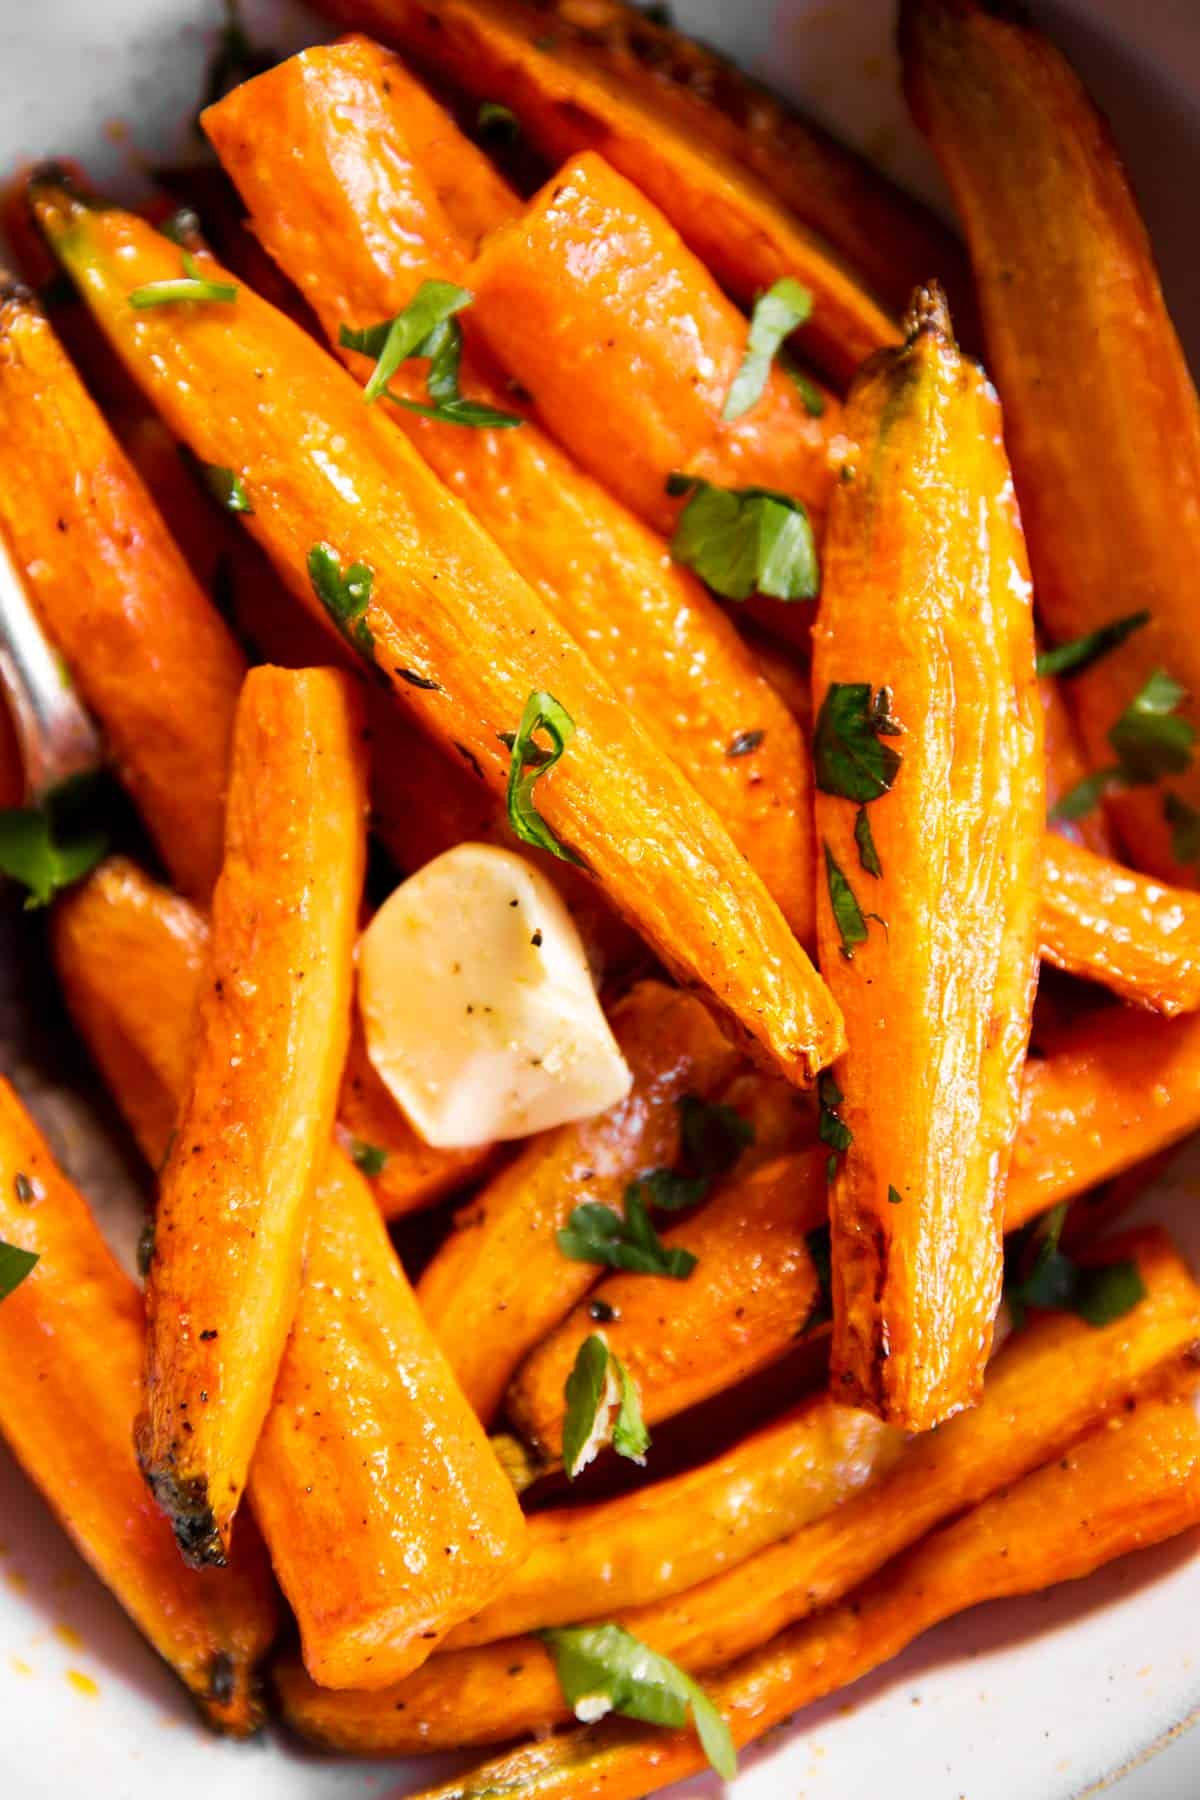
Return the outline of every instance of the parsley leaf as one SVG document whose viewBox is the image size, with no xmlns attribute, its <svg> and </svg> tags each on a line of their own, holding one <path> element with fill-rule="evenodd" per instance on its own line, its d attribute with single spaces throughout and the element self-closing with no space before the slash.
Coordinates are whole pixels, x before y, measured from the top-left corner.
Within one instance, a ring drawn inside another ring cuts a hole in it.
<svg viewBox="0 0 1200 1800">
<path fill-rule="evenodd" d="M 388 393 L 388 398 L 407 409 L 442 422 L 478 427 L 515 427 L 523 423 L 522 417 L 462 398 L 458 384 L 463 335 L 454 315 L 469 306 L 474 298 L 469 290 L 443 280 L 423 280 L 409 304 L 391 319 L 362 329 L 339 328 L 339 345 L 374 358 L 377 365 L 364 389 L 364 399 L 371 404 L 385 393 L 400 364 L 413 357 L 429 358 L 428 388 L 430 405 Z"/>
<path fill-rule="evenodd" d="M 350 563 L 343 574 L 337 554 L 328 544 L 322 542 L 312 547 L 308 553 L 307 569 L 315 593 L 346 638 L 370 658 L 374 657 L 374 640 L 366 616 L 373 589 L 374 572 L 367 564 Z"/>
<path fill-rule="evenodd" d="M 686 1724 L 688 1709 L 709 1763 L 725 1781 L 736 1776 L 736 1755 L 727 1723 L 698 1684 L 678 1667 L 614 1623 L 550 1629 L 538 1633 L 553 1656 L 565 1699 L 580 1720 L 590 1723 L 611 1711 L 650 1724 L 676 1728 Z"/>
<path fill-rule="evenodd" d="M 573 1208 L 567 1226 L 555 1233 L 559 1250 L 571 1260 L 594 1263 L 622 1270 L 683 1280 L 689 1276 L 697 1263 L 694 1254 L 680 1247 L 665 1248 L 649 1216 L 642 1182 L 632 1181 L 625 1190 L 623 1217 L 601 1202 L 587 1202 Z"/>
<path fill-rule="evenodd" d="M 213 280 L 203 276 L 193 256 L 186 250 L 181 250 L 182 276 L 145 284 L 128 293 L 128 304 L 136 309 L 145 309 L 186 301 L 229 304 L 236 302 L 238 290 L 235 284 Z"/>
<path fill-rule="evenodd" d="M 756 299 L 751 316 L 746 353 L 724 403 L 722 420 L 732 423 L 750 410 L 761 397 L 768 379 L 772 362 L 787 337 L 811 315 L 812 294 L 793 278 L 784 277 Z"/>
<path fill-rule="evenodd" d="M 1084 777 L 1058 799 L 1050 814 L 1052 820 L 1070 821 L 1080 819 L 1095 809 L 1117 777 L 1118 772 L 1114 769 L 1105 769 Z"/>
<path fill-rule="evenodd" d="M 93 777 L 85 776 L 69 780 L 48 795 L 42 805 L 0 810 L 0 871 L 27 887 L 25 910 L 32 910 L 48 904 L 57 892 L 78 882 L 99 862 L 108 849 L 108 832 L 85 821 L 98 785 Z"/>
<path fill-rule="evenodd" d="M 828 893 L 834 920 L 839 934 L 841 951 L 846 960 L 852 960 L 855 948 L 868 940 L 868 928 L 866 919 L 850 884 L 826 842 L 824 848 Z"/>
<path fill-rule="evenodd" d="M 484 99 L 479 105 L 476 116 L 476 127 L 481 134 L 506 143 L 514 143 L 521 134 L 520 123 L 511 109 L 499 102 Z"/>
<path fill-rule="evenodd" d="M 755 1141 L 754 1126 L 728 1105 L 705 1102 L 688 1093 L 679 1102 L 681 1121 L 681 1145 L 688 1165 L 697 1175 L 712 1178 L 728 1173 L 744 1149 Z"/>
<path fill-rule="evenodd" d="M 382 1173 L 389 1159 L 389 1153 L 386 1149 L 364 1141 L 355 1137 L 350 1140 L 350 1156 L 356 1167 L 368 1178 L 375 1178 Z"/>
<path fill-rule="evenodd" d="M 835 1154 L 844 1154 L 853 1144 L 853 1134 L 841 1118 L 838 1110 L 843 1102 L 844 1096 L 832 1071 L 827 1068 L 819 1074 L 817 1087 L 819 1108 L 818 1133 L 820 1141 L 828 1145 Z"/>
<path fill-rule="evenodd" d="M 673 495 L 691 494 L 677 522 L 670 546 L 672 558 L 690 568 L 715 592 L 728 599 L 745 600 L 755 592 L 784 601 L 814 599 L 819 591 L 819 572 L 814 535 L 805 507 L 788 496 L 763 488 L 725 489 L 688 475 L 674 474 L 668 478 L 667 491 Z"/>
<path fill-rule="evenodd" d="M 12 1293 L 30 1273 L 39 1260 L 39 1254 L 25 1250 L 0 1240 L 0 1302 Z"/>
<path fill-rule="evenodd" d="M 860 865 L 864 871 L 875 878 L 881 878 L 883 873 L 881 864 L 875 844 L 866 807 L 861 805 L 855 818 L 854 834 Z"/>
<path fill-rule="evenodd" d="M 798 366 L 786 352 L 781 352 L 778 358 L 778 366 L 794 385 L 809 415 L 813 417 L 822 417 L 825 411 L 825 398 L 817 384 Z"/>
<path fill-rule="evenodd" d="M 1176 861 L 1186 863 L 1200 860 L 1200 812 L 1175 793 L 1167 793 L 1164 802 L 1164 817 L 1172 829 L 1171 842 L 1172 854 Z"/>
<path fill-rule="evenodd" d="M 817 1295 L 804 1326 L 805 1334 L 832 1320 L 832 1263 L 830 1226 L 826 1223 L 808 1232 L 805 1241 L 817 1280 Z"/>
<path fill-rule="evenodd" d="M 1014 1329 L 1022 1328 L 1027 1308 L 1073 1312 L 1098 1329 L 1128 1314 L 1145 1296 L 1145 1287 L 1136 1264 L 1128 1259 L 1083 1268 L 1059 1247 L 1069 1205 L 1062 1202 L 1015 1236 L 1006 1255 L 1005 1295 Z"/>
<path fill-rule="evenodd" d="M 1118 756 L 1121 778 L 1130 785 L 1147 785 L 1164 775 L 1181 773 L 1190 766 L 1195 730 L 1188 720 L 1177 716 L 1177 709 L 1186 696 L 1186 690 L 1162 669 L 1154 671 L 1107 735 Z"/>
<path fill-rule="evenodd" d="M 1121 645 L 1129 636 L 1149 622 L 1151 614 L 1147 609 L 1120 618 L 1094 631 L 1039 653 L 1035 662 L 1038 676 L 1065 676 L 1079 673 Z"/>
<path fill-rule="evenodd" d="M 528 698 L 518 729 L 513 737 L 506 798 L 509 821 L 518 838 L 546 850 L 565 861 L 584 867 L 582 859 L 560 841 L 538 812 L 533 797 L 535 782 L 558 762 L 575 730 L 574 720 L 553 696 L 543 691 L 534 691 Z M 551 749 L 542 749 L 534 739 L 540 730 L 550 739 Z"/>
<path fill-rule="evenodd" d="M 814 779 L 820 791 L 866 805 L 891 790 L 903 759 L 885 739 L 902 731 L 891 711 L 891 690 L 885 687 L 874 690 L 867 682 L 833 683 L 827 688 L 814 729 Z"/>
<path fill-rule="evenodd" d="M 706 1176 L 689 1177 L 667 1167 L 654 1169 L 636 1179 L 634 1184 L 649 1205 L 668 1212 L 683 1210 L 696 1205 L 708 1192 L 711 1180 Z"/>
<path fill-rule="evenodd" d="M 563 1464 L 568 1478 L 572 1480 L 592 1461 L 600 1448 L 609 1440 L 619 1455 L 641 1463 L 651 1442 L 643 1420 L 636 1386 L 600 1334 L 592 1333 L 582 1342 L 564 1388 Z"/>
<path fill-rule="evenodd" d="M 216 500 L 230 511 L 250 515 L 253 511 L 241 476 L 229 467 L 201 463 L 200 467 L 205 483 Z"/>
</svg>

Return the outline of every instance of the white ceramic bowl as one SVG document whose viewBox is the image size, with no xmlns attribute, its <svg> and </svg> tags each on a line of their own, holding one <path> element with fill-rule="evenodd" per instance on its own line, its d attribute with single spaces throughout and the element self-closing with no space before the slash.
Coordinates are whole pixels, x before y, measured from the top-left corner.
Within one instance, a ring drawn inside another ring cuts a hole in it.
<svg viewBox="0 0 1200 1800">
<path fill-rule="evenodd" d="M 910 1653 L 744 1756 L 738 1800 L 849 1799 L 885 1792 L 904 1800 L 1072 1800 L 1134 1763 L 1200 1707 L 1200 1566 L 1191 1540 L 1121 1563 L 1089 1581 L 1033 1599 L 979 1610 L 925 1637 Z M 310 1757 L 271 1736 L 256 1747 L 226 1745 L 203 1734 L 180 1690 L 66 1544 L 39 1498 L 0 1447 L 0 1800 L 214 1800 L 319 1800 L 409 1792 L 430 1766 L 362 1765 Z M 105 182 L 136 183 L 136 151 L 158 156 L 188 148 L 187 126 L 220 10 L 215 0 L 0 0 L 0 175 L 34 155 L 79 154 Z M 1200 3 L 1189 0 L 1078 0 L 1039 7 L 1108 108 L 1145 204 L 1177 320 L 1200 367 L 1200 259 L 1196 254 L 1196 201 L 1200 188 Z M 890 37 L 892 0 L 675 0 L 680 23 L 739 55 L 940 204 L 941 187 L 900 103 Z M 137 1216 L 118 1162 L 48 1063 L 54 1055 L 28 1005 L 27 952 L 10 933 L 0 1025 L 5 1067 L 32 1098 L 72 1171 L 102 1200 L 115 1234 L 127 1245 Z M 1120 1781 L 1120 1800 L 1177 1800 L 1200 1794 L 1200 1732 Z M 1200 1268 L 1196 1155 L 1183 1157 L 1148 1210 L 1169 1219 Z M 287 49 L 328 34 L 292 0 L 249 0 L 246 11 L 256 36 Z M 711 1777 L 685 1786 L 690 1795 L 715 1793 Z"/>
</svg>

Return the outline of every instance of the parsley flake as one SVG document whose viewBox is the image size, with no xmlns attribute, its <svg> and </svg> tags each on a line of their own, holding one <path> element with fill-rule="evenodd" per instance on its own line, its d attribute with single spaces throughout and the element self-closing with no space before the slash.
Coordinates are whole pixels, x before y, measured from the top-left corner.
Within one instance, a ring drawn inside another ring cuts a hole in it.
<svg viewBox="0 0 1200 1800">
<path fill-rule="evenodd" d="M 1187 697 L 1186 690 L 1164 670 L 1155 670 L 1106 735 L 1118 758 L 1116 764 L 1086 776 L 1058 800 L 1051 816 L 1057 819 L 1078 819 L 1094 808 L 1111 786 L 1148 786 L 1164 776 L 1183 773 L 1192 763 L 1195 729 L 1188 720 L 1178 715 L 1177 709 Z"/>
<path fill-rule="evenodd" d="M 202 274 L 192 254 L 186 250 L 181 250 L 182 276 L 146 283 L 130 292 L 127 297 L 129 305 L 139 310 L 183 302 L 195 302 L 229 304 L 236 302 L 238 291 L 236 284 L 209 279 Z"/>
<path fill-rule="evenodd" d="M 560 841 L 538 811 L 532 795 L 536 782 L 558 762 L 575 730 L 574 720 L 554 697 L 543 691 L 534 691 L 528 698 L 518 729 L 511 741 L 511 757 L 506 796 L 508 817 L 517 838 L 548 851 L 562 860 L 584 867 L 582 859 Z M 543 749 L 535 740 L 540 731 L 550 739 L 550 749 Z"/>
<path fill-rule="evenodd" d="M 72 778 L 50 793 L 40 806 L 0 809 L 0 871 L 26 887 L 25 910 L 32 910 L 47 905 L 59 891 L 78 882 L 101 860 L 109 846 L 107 831 L 88 820 L 99 785 L 92 776 Z"/>
<path fill-rule="evenodd" d="M 253 510 L 241 476 L 231 468 L 201 463 L 201 471 L 206 485 L 219 504 L 236 513 L 251 514 Z"/>
<path fill-rule="evenodd" d="M 650 1441 L 643 1419 L 637 1387 L 601 1335 L 593 1332 L 582 1342 L 564 1389 L 563 1463 L 568 1479 L 573 1480 L 593 1459 L 608 1441 L 619 1455 L 643 1465 Z"/>
<path fill-rule="evenodd" d="M 835 924 L 839 933 L 841 954 L 848 960 L 853 960 L 854 950 L 869 938 L 867 921 L 849 882 L 826 842 L 824 848 L 828 894 Z"/>
<path fill-rule="evenodd" d="M 814 729 L 814 779 L 820 791 L 867 805 L 891 790 L 901 764 L 901 756 L 885 739 L 901 734 L 902 728 L 892 715 L 892 692 L 886 687 L 874 689 L 866 682 L 833 683 L 827 688 Z"/>
<path fill-rule="evenodd" d="M 1089 633 L 1039 653 L 1035 662 L 1038 676 L 1067 676 L 1078 674 L 1121 645 L 1130 636 L 1149 622 L 1152 613 L 1142 610 L 1118 619 Z"/>
<path fill-rule="evenodd" d="M 830 1225 L 826 1223 L 806 1233 L 806 1245 L 817 1282 L 817 1292 L 803 1329 L 807 1333 L 831 1321 L 833 1316 L 832 1297 L 832 1258 Z"/>
<path fill-rule="evenodd" d="M 8 1297 L 28 1276 L 39 1260 L 39 1254 L 25 1250 L 0 1240 L 0 1302 Z"/>
<path fill-rule="evenodd" d="M 389 320 L 361 329 L 339 328 L 339 345 L 374 358 L 376 366 L 364 389 L 364 399 L 371 404 L 384 394 L 396 404 L 432 419 L 463 426 L 509 428 L 523 424 L 522 417 L 462 398 L 459 382 L 463 335 L 454 315 L 473 303 L 471 291 L 443 280 L 424 280 L 407 306 Z M 428 358 L 429 405 L 388 393 L 388 384 L 402 363 L 413 357 Z"/>
<path fill-rule="evenodd" d="M 357 562 L 349 564 L 343 573 L 337 554 L 328 544 L 322 542 L 312 547 L 308 553 L 307 568 L 314 591 L 345 637 L 368 657 L 374 657 L 374 639 L 366 617 L 373 589 L 374 572 L 368 565 Z"/>
<path fill-rule="evenodd" d="M 819 591 L 819 570 L 814 535 L 805 507 L 791 497 L 765 488 L 726 489 L 684 474 L 672 474 L 667 483 L 668 494 L 690 496 L 677 521 L 669 549 L 674 560 L 692 569 L 715 593 L 732 600 L 744 600 L 757 593 L 784 601 L 814 600 Z"/>
<path fill-rule="evenodd" d="M 634 1180 L 625 1189 L 623 1217 L 602 1202 L 586 1202 L 573 1208 L 567 1226 L 557 1231 L 555 1239 L 562 1254 L 572 1260 L 594 1263 L 631 1272 L 684 1280 L 692 1273 L 698 1258 L 682 1247 L 665 1247 L 649 1217 L 645 1184 Z"/>
<path fill-rule="evenodd" d="M 1132 1310 L 1145 1296 L 1145 1287 L 1136 1263 L 1127 1259 L 1083 1267 L 1061 1249 L 1060 1243 L 1069 1203 L 1062 1202 L 1014 1236 L 1006 1254 L 1005 1297 L 1014 1329 L 1022 1328 L 1028 1308 L 1072 1312 L 1097 1329 L 1111 1324 Z"/>
<path fill-rule="evenodd" d="M 357 1168 L 370 1180 L 381 1175 L 389 1159 L 389 1152 L 384 1148 L 353 1137 L 350 1146 L 351 1159 Z"/>
<path fill-rule="evenodd" d="M 787 337 L 812 314 L 812 294 L 793 278 L 784 276 L 756 299 L 751 316 L 746 353 L 724 403 L 722 420 L 732 423 L 750 410 L 760 399 L 767 383 L 772 363 Z"/>
<path fill-rule="evenodd" d="M 1164 800 L 1164 817 L 1172 829 L 1171 842 L 1172 855 L 1178 863 L 1200 862 L 1200 812 L 1176 793 L 1168 793 Z"/>
</svg>

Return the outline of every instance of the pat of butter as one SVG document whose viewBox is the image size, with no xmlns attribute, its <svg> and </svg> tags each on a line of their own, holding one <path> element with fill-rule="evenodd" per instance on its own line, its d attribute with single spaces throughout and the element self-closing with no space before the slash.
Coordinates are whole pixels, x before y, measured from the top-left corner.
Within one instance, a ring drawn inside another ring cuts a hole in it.
<svg viewBox="0 0 1200 1800">
<path fill-rule="evenodd" d="M 542 873 L 513 851 L 466 842 L 439 856 L 398 887 L 374 916 L 358 945 L 358 998 L 370 1061 L 420 1136 L 435 1148 L 464 1148 L 497 1139 L 516 1138 L 603 1111 L 627 1095 L 633 1079 L 598 1003 L 579 934 L 555 889 Z"/>
</svg>

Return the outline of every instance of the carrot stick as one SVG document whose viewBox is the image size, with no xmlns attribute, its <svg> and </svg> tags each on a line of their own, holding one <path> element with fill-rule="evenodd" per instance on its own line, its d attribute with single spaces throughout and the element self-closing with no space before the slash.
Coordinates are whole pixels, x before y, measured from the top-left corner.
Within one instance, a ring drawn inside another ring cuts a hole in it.
<svg viewBox="0 0 1200 1800">
<path fill-rule="evenodd" d="M 926 1429 L 974 1399 L 983 1375 L 1001 1282 L 1003 1195 L 1033 1001 L 1036 893 L 1043 828 L 1041 710 L 1036 687 L 1030 587 L 994 394 L 954 345 L 941 296 L 922 291 L 914 299 L 906 348 L 875 360 L 854 385 L 846 428 L 856 447 L 852 478 L 837 487 L 825 549 L 823 597 L 814 637 L 814 694 L 818 702 L 816 821 L 828 868 L 818 910 L 821 963 L 850 1020 L 850 1052 L 836 1073 L 848 1143 L 831 1187 L 835 1389 L 910 1429 Z"/>
<path fill-rule="evenodd" d="M 48 1148 L 8 1083 L 0 1079 L 0 1239 L 39 1258 L 31 1273 L 0 1303 L 0 1354 L 6 1371 L 0 1387 L 0 1431 L 80 1552 L 164 1660 L 176 1671 L 213 1725 L 238 1737 L 253 1732 L 261 1716 L 255 1667 L 276 1634 L 276 1610 L 268 1568 L 252 1521 L 240 1523 L 227 1570 L 195 1571 L 181 1563 L 172 1535 L 141 1480 L 133 1450 L 133 1423 L 140 1400 L 144 1332 L 140 1293 L 114 1260 L 82 1197 L 54 1163 Z"/>
<path fill-rule="evenodd" d="M 652 981 L 639 984 L 612 1010 L 611 1026 L 634 1078 L 628 1098 L 596 1118 L 565 1125 L 532 1141 L 458 1212 L 453 1229 L 421 1276 L 416 1289 L 431 1329 L 443 1345 L 465 1393 L 486 1423 L 491 1419 L 519 1362 L 596 1282 L 601 1272 L 597 1266 L 564 1258 L 555 1236 L 581 1202 L 618 1205 L 628 1183 L 648 1170 L 676 1162 L 680 1140 L 680 1102 L 688 1093 L 703 1098 L 717 1090 L 735 1069 L 737 1057 L 702 1007 L 693 998 Z"/>
<path fill-rule="evenodd" d="M 322 0 L 326 11 L 346 25 L 372 31 L 480 99 L 499 100 L 514 111 L 527 137 L 554 163 L 593 147 L 659 206 L 692 250 L 744 305 L 782 276 L 795 276 L 814 293 L 815 305 L 801 342 L 836 381 L 847 382 L 862 359 L 898 336 L 892 320 L 826 247 L 834 244 L 898 310 L 911 285 L 944 271 L 966 292 L 953 240 L 861 163 L 699 47 L 655 35 L 641 14 L 624 27 L 607 4 L 596 21 L 572 19 L 566 7 L 479 0 Z"/>
<path fill-rule="evenodd" d="M 868 1583 L 856 1596 L 800 1625 L 706 1684 L 706 1692 L 727 1720 L 737 1745 L 750 1743 L 802 1707 L 843 1688 L 898 1654 L 922 1632 L 968 1607 L 1079 1579 L 1116 1558 L 1184 1532 L 1200 1518 L 1200 1430 L 1190 1403 L 1178 1399 L 1146 1402 L 1132 1414 L 1081 1440 L 1065 1458 L 1041 1468 L 941 1530 Z M 535 1800 L 637 1800 L 703 1768 L 705 1759 L 694 1733 L 657 1730 L 614 1720 L 516 1748 L 473 1772 L 424 1793 L 420 1800 L 481 1800 L 498 1793 Z"/>
<path fill-rule="evenodd" d="M 833 479 L 830 441 L 840 429 L 840 407 L 828 396 L 816 418 L 778 365 L 771 370 L 761 399 L 732 424 L 721 416 L 747 348 L 747 323 L 668 222 L 632 183 L 589 151 L 565 164 L 519 218 L 486 239 L 466 281 L 475 294 L 474 319 L 490 350 L 533 397 L 539 416 L 582 464 L 655 529 L 670 531 L 681 506 L 665 492 L 668 476 L 682 472 L 727 487 L 761 485 L 799 498 L 818 520 L 824 515 Z"/>
<path fill-rule="evenodd" d="M 110 338 L 169 421 L 202 459 L 239 470 L 254 508 L 245 520 L 300 595 L 312 597 L 307 563 L 314 546 L 327 545 L 340 571 L 359 565 L 373 573 L 372 592 L 355 626 L 414 713 L 446 744 L 462 743 L 497 793 L 507 786 L 511 753 L 497 734 L 516 730 L 531 694 L 552 695 L 576 725 L 567 753 L 537 785 L 540 816 L 587 864 L 613 901 L 687 981 L 700 984 L 791 1080 L 806 1082 L 842 1048 L 840 1021 L 826 990 L 775 906 L 712 812 L 656 750 L 651 739 L 457 501 L 445 491 L 380 409 L 365 406 L 356 384 L 289 322 L 243 288 L 234 303 L 130 307 L 127 295 L 141 285 L 179 277 L 178 251 L 143 223 L 117 209 L 93 209 L 49 178 L 34 182 L 30 194 L 42 227 L 74 274 Z M 201 256 L 195 266 L 220 283 L 219 265 Z"/>
<path fill-rule="evenodd" d="M 1150 1008 L 1168 1017 L 1200 1007 L 1200 897 L 1184 889 L 1168 887 L 1051 834 L 1044 842 L 1042 894 L 1038 928 L 1043 958 L 1074 974 L 1098 980 L 1123 999 Z"/>
<path fill-rule="evenodd" d="M 1111 1325 L 1095 1329 L 1071 1314 L 1042 1314 L 997 1354 L 978 1406 L 913 1441 L 891 1470 L 830 1513 L 683 1594 L 616 1614 L 619 1621 L 649 1646 L 695 1674 L 741 1656 L 821 1607 L 832 1605 L 932 1529 L 1057 1455 L 1187 1350 L 1200 1322 L 1200 1295 L 1184 1265 L 1160 1233 L 1149 1232 L 1113 1248 L 1135 1258 L 1147 1292 L 1140 1305 Z M 520 1637 L 437 1655 L 406 1682 L 375 1694 L 324 1694 L 287 1658 L 277 1670 L 277 1685 L 285 1716 L 301 1733 L 332 1748 L 363 1754 L 403 1753 L 498 1741 L 569 1718 L 550 1655 L 538 1639 Z"/>
<path fill-rule="evenodd" d="M 396 408 L 391 415 L 431 467 L 465 503 L 656 740 L 717 811 L 803 941 L 815 937 L 815 873 L 808 750 L 799 726 L 765 679 L 733 625 L 693 575 L 665 559 L 663 545 L 532 423 L 504 433 L 464 429 Z M 260 239 L 305 294 L 336 347 L 340 328 L 392 317 L 411 301 L 422 279 L 464 281 L 473 244 L 440 203 L 435 176 L 461 159 L 464 189 L 482 157 L 475 149 L 440 110 L 394 57 L 362 39 L 305 51 L 237 89 L 204 114 L 204 127 L 242 195 Z M 511 411 L 514 399 L 471 351 L 471 314 L 467 311 L 462 386 L 471 397 Z M 410 363 L 399 370 L 392 390 L 423 400 L 426 368 Z M 344 361 L 364 379 L 375 365 L 357 353 L 342 351 Z M 294 175 L 286 185 L 275 179 L 279 159 L 286 156 Z M 432 171 L 419 160 L 431 137 L 436 147 Z M 756 735 L 748 754 L 736 753 L 750 731 Z"/>
<path fill-rule="evenodd" d="M 1146 609 L 1151 619 L 1125 643 L 1071 679 L 1070 693 L 1095 770 L 1114 764 L 1108 732 L 1154 670 L 1165 669 L 1187 692 L 1183 714 L 1200 724 L 1200 641 L 1194 628 L 1194 572 L 1200 557 L 1200 407 L 1183 352 L 1166 310 L 1147 234 L 1106 125 L 1064 58 L 1046 38 L 1011 12 L 971 0 L 909 0 L 902 10 L 902 41 L 909 102 L 946 174 L 968 241 L 979 292 L 990 370 L 997 382 L 1041 614 L 1053 642 L 1063 643 Z M 1108 807 L 1132 861 L 1160 877 L 1196 885 L 1195 859 L 1175 854 L 1161 781 L 1112 793 Z M 1168 787 L 1187 808 L 1200 807 L 1200 761 L 1194 760 Z"/>
<path fill-rule="evenodd" d="M 330 1133 L 348 1032 L 353 949 L 363 871 L 366 797 L 360 723 L 350 682 L 330 669 L 290 673 L 263 666 L 248 675 L 236 716 L 224 867 L 214 895 L 208 988 L 201 998 L 195 1067 L 161 1185 L 147 1297 L 146 1411 L 139 1424 L 138 1449 L 144 1472 L 189 1561 L 221 1563 L 295 1308 L 318 1160 Z"/>
<path fill-rule="evenodd" d="M 805 1239 L 826 1218 L 826 1148 L 821 1146 L 787 1155 L 728 1182 L 697 1212 L 660 1234 L 666 1250 L 680 1246 L 698 1258 L 686 1281 L 639 1273 L 609 1275 L 529 1356 L 508 1388 L 505 1412 L 536 1453 L 548 1458 L 561 1456 L 565 1383 L 584 1339 L 599 1329 L 637 1387 L 643 1416 L 648 1426 L 671 1416 L 754 1373 L 790 1350 L 819 1293 L 819 1282 Z M 612 1308 L 613 1319 L 597 1327 L 591 1301 Z"/>
<path fill-rule="evenodd" d="M 43 623 L 105 735 L 113 760 L 176 882 L 188 896 L 206 901 L 220 866 L 224 792 L 233 715 L 244 666 L 234 641 L 197 586 L 149 496 L 87 393 L 28 290 L 9 285 L 0 292 L 0 517 Z"/>
</svg>

